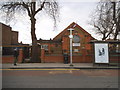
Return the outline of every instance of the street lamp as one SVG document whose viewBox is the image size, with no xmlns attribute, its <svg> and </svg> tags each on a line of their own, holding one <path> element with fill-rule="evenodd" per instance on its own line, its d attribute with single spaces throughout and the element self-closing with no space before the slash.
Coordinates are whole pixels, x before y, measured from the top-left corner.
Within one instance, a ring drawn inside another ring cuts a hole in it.
<svg viewBox="0 0 120 90">
<path fill-rule="evenodd" d="M 72 61 L 72 41 L 73 37 L 72 32 L 74 29 L 72 28 L 67 29 L 70 31 L 70 36 L 69 34 L 70 42 L 70 66 L 73 66 Z"/>
</svg>

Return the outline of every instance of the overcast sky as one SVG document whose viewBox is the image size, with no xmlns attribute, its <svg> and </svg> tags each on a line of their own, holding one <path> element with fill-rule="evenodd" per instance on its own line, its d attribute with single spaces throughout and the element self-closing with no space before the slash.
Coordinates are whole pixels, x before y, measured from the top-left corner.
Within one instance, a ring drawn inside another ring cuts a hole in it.
<svg viewBox="0 0 120 90">
<path fill-rule="evenodd" d="M 37 39 L 41 38 L 44 39 L 48 39 L 53 38 L 63 30 L 69 25 L 73 22 L 75 22 L 83 28 L 93 36 L 93 37 L 98 39 L 94 33 L 91 26 L 88 23 L 89 20 L 90 22 L 90 16 L 95 9 L 97 4 L 98 3 L 96 2 L 100 0 L 57 0 L 59 1 L 60 9 L 60 13 L 59 22 L 57 23 L 57 27 L 55 31 L 53 27 L 53 23 L 52 19 L 50 19 L 48 15 L 44 13 L 39 14 L 36 16 L 37 20 L 36 27 L 36 31 Z M 13 20 L 15 21 L 9 24 L 12 28 L 15 31 L 19 31 L 19 42 L 27 43 L 31 43 L 30 25 L 29 17 L 25 16 L 27 15 L 22 14 L 22 16 L 18 15 L 16 17 L 20 18 L 16 20 Z M 5 23 L 5 20 L 0 19 L 0 23 L 1 22 Z"/>
</svg>

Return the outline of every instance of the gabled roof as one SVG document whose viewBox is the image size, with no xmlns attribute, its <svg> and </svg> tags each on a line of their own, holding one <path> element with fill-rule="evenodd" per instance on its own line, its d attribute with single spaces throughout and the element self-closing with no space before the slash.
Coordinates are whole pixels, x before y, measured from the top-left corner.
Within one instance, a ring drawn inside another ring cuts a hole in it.
<svg viewBox="0 0 120 90">
<path fill-rule="evenodd" d="M 80 26 L 76 23 L 74 22 L 72 23 L 60 33 L 55 37 L 54 36 L 53 40 L 58 40 L 63 36 L 61 35 L 65 35 L 64 34 L 69 28 L 73 28 L 74 29 L 76 27 L 78 27 L 80 30 L 93 38 L 91 35 L 92 34 L 90 34 L 86 31 Z"/>
</svg>

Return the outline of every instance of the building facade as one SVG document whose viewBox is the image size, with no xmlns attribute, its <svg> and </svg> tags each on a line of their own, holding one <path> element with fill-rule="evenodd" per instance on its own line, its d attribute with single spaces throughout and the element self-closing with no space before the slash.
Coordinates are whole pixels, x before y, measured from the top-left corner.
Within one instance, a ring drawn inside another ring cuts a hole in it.
<svg viewBox="0 0 120 90">
<path fill-rule="evenodd" d="M 69 39 L 70 31 L 68 29 L 72 28 L 75 30 L 73 31 L 72 32 L 73 37 L 72 44 L 73 50 L 72 48 L 73 56 L 73 62 L 78 63 L 88 63 L 92 62 L 92 58 L 93 54 L 92 50 L 92 46 L 89 42 L 92 40 L 95 40 L 90 34 L 77 24 L 73 22 L 74 23 L 72 23 L 60 33 L 57 36 L 50 40 L 41 40 L 43 39 L 38 40 L 38 42 L 41 46 L 41 57 L 40 57 L 42 62 L 59 62 L 63 63 L 64 61 L 64 53 L 67 53 L 69 57 L 70 55 L 70 37 Z M 70 62 L 70 58 L 68 58 L 68 62 Z"/>
<path fill-rule="evenodd" d="M 14 62 L 14 58 L 13 53 L 14 48 L 19 47 L 18 38 L 18 32 L 16 31 L 12 31 L 12 28 L 9 26 L 2 23 L 0 23 L 0 27 L 1 37 L 2 53 L 2 63 L 13 63 Z M 20 48 L 19 53 L 18 63 L 19 62 L 23 61 L 22 60 L 23 52 Z"/>
<path fill-rule="evenodd" d="M 11 27 L 6 25 L 2 23 L 0 23 L 0 25 L 2 28 L 1 27 L 2 37 L 2 46 L 13 45 L 18 44 L 18 32 L 16 31 L 12 31 L 12 28 Z"/>
<path fill-rule="evenodd" d="M 94 61 L 94 55 L 93 44 L 89 43 L 93 40 L 94 42 L 95 40 L 90 34 L 77 24 L 73 22 L 74 23 L 72 23 L 60 33 L 55 37 L 53 39 L 47 40 L 41 40 L 43 39 L 38 40 L 38 45 L 41 47 L 38 49 L 40 56 L 41 62 L 44 63 L 63 63 L 65 62 L 64 57 L 65 52 L 68 56 L 68 64 L 70 61 L 70 37 L 69 39 L 70 32 L 68 29 L 72 28 L 74 29 L 72 32 L 73 37 L 72 42 L 73 63 L 93 63 Z M 26 44 L 18 43 L 18 32 L 14 31 L 12 31 L 12 28 L 4 24 L 0 23 L 0 31 L 2 35 L 1 34 L 2 39 L 0 41 L 2 41 L 2 63 L 13 63 L 14 61 L 13 53 L 12 53 L 14 48 L 19 47 L 19 56 L 18 61 L 19 63 L 24 62 L 29 62 L 31 55 L 31 46 L 28 45 L 30 44 Z M 120 61 L 118 60 L 120 57 L 120 50 L 119 43 L 116 43 L 116 49 L 112 48 L 115 46 L 114 41 L 109 41 L 112 43 L 109 43 L 109 57 L 110 63 L 117 63 Z M 24 60 L 27 59 L 28 61 Z"/>
</svg>

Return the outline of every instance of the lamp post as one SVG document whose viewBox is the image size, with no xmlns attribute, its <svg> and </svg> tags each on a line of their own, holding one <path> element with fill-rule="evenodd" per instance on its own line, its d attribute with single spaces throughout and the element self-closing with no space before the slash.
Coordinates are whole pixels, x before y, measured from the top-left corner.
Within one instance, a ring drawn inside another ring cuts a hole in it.
<svg viewBox="0 0 120 90">
<path fill-rule="evenodd" d="M 73 66 L 72 61 L 72 40 L 73 38 L 72 31 L 75 29 L 71 28 L 67 30 L 71 31 L 70 32 L 69 39 L 70 37 L 70 66 Z"/>
</svg>

